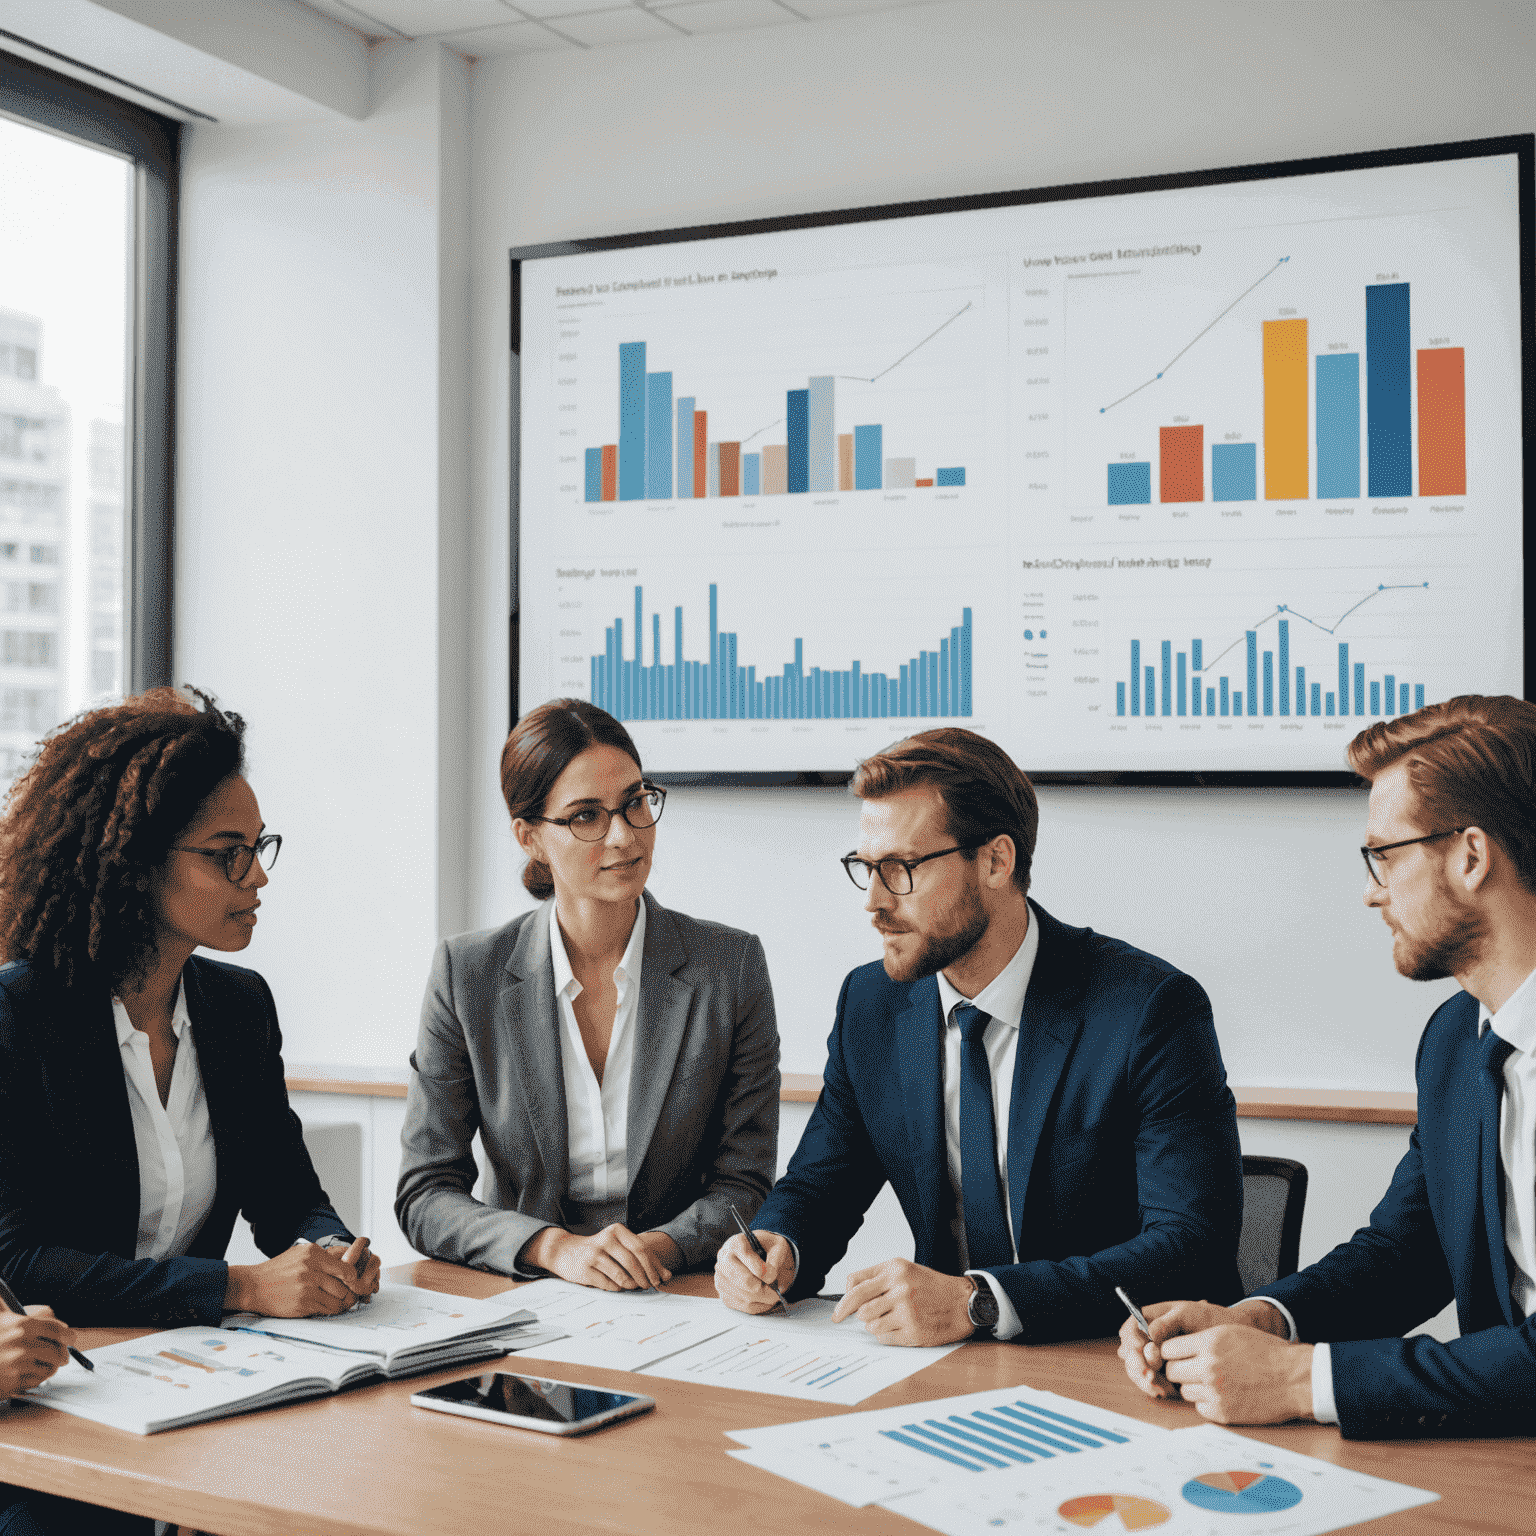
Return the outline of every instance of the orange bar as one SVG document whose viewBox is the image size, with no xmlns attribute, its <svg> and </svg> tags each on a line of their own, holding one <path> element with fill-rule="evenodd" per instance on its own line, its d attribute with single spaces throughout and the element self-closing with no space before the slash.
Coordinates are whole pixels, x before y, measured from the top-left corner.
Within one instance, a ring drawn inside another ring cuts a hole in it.
<svg viewBox="0 0 1536 1536">
<path fill-rule="evenodd" d="M 1159 498 L 1161 502 L 1181 502 L 1204 501 L 1203 466 L 1203 425 L 1160 427 L 1160 463 Z"/>
<path fill-rule="evenodd" d="M 1263 338 L 1265 499 L 1306 499 L 1309 486 L 1308 409 L 1308 320 L 1299 318 L 1263 322 Z"/>
<path fill-rule="evenodd" d="M 919 488 L 924 487 L 932 487 L 935 481 L 931 478 L 921 478 L 914 481 L 914 486 Z"/>
<path fill-rule="evenodd" d="M 694 498 L 703 498 L 707 496 L 707 478 L 708 456 L 707 433 L 707 412 L 695 410 L 694 415 L 694 451 L 693 455 L 694 477 Z"/>
<path fill-rule="evenodd" d="M 719 495 L 724 496 L 736 496 L 740 494 L 740 442 L 722 442 L 718 443 L 719 455 Z"/>
<path fill-rule="evenodd" d="M 603 501 L 612 501 L 617 499 L 617 445 L 609 444 L 601 448 L 601 496 Z"/>
<path fill-rule="evenodd" d="M 855 488 L 854 481 L 854 437 L 852 433 L 838 435 L 838 491 L 851 491 Z"/>
<path fill-rule="evenodd" d="M 1464 348 L 1419 349 L 1417 360 L 1419 460 L 1419 491 L 1420 495 L 1466 495 L 1466 473 Z"/>
</svg>

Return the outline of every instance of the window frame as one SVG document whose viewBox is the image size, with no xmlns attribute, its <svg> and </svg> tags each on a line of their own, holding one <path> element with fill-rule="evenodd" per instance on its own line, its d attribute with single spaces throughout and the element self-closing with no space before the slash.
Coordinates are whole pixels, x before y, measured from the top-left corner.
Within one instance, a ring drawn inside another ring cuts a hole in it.
<svg viewBox="0 0 1536 1536">
<path fill-rule="evenodd" d="M 24 58 L 0 49 L 0 114 L 72 140 L 124 156 L 133 166 L 125 425 L 125 689 L 131 692 L 172 682 L 175 432 L 176 288 L 181 123 Z"/>
</svg>

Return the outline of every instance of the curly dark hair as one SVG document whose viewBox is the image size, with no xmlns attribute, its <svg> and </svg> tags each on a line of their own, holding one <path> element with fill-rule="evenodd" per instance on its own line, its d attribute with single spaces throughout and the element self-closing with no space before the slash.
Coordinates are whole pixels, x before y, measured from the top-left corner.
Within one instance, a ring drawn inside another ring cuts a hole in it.
<svg viewBox="0 0 1536 1536">
<path fill-rule="evenodd" d="M 0 954 L 8 961 L 26 959 L 67 986 L 99 980 L 116 991 L 143 983 L 156 959 L 157 919 L 152 898 L 153 880 L 169 851 L 215 788 L 244 767 L 244 721 L 198 690 L 163 687 L 145 691 L 119 704 L 83 712 L 42 739 L 37 757 L 9 790 L 0 819 Z"/>
</svg>

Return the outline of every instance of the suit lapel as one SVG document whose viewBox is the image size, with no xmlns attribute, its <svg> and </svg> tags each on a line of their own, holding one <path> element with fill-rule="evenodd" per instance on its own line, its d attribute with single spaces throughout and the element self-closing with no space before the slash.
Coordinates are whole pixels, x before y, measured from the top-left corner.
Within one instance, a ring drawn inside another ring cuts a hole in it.
<svg viewBox="0 0 1536 1536">
<path fill-rule="evenodd" d="M 626 1163 L 630 1190 L 637 1189 L 639 1172 L 652 1139 L 686 1034 L 694 990 L 676 974 L 689 958 L 670 913 L 646 893 L 646 930 L 642 954 L 640 999 L 634 1021 L 626 1135 Z"/>
<path fill-rule="evenodd" d="M 1025 997 L 1016 1052 L 1008 1136 L 1008 1177 L 1011 1226 L 1021 1261 L 1029 1257 L 1022 1240 L 1025 1201 L 1034 1159 L 1049 1110 L 1084 1022 L 1074 953 L 1078 946 L 1077 932 L 1057 922 L 1031 901 L 1032 919 L 1040 923 L 1039 947 Z"/>
<path fill-rule="evenodd" d="M 189 1019 L 215 1147 L 217 1176 L 216 1195 L 223 1198 L 235 1187 L 238 1164 L 239 1126 L 250 1097 L 240 1079 L 243 1055 L 231 1029 L 232 1011 L 217 995 L 217 976 L 204 972 L 194 956 L 183 969 L 182 977 Z"/>
<path fill-rule="evenodd" d="M 1493 1065 L 1479 1042 L 1478 1065 L 1479 1186 L 1488 1246 L 1490 1276 L 1506 1325 L 1515 1326 L 1510 1282 L 1508 1252 L 1505 1239 L 1504 1184 L 1501 1167 L 1499 1121 L 1504 1082 L 1500 1065 Z M 1508 1054 L 1507 1049 L 1497 1058 L 1500 1062 Z"/>
<path fill-rule="evenodd" d="M 563 1197 L 569 1185 L 568 1128 L 561 1055 L 559 1010 L 554 988 L 549 927 L 555 908 L 550 900 L 524 924 L 512 952 L 496 1002 L 496 1025 L 515 1072 L 525 1111 L 524 1123 L 529 1127 L 549 1179 L 549 1186 Z"/>
<path fill-rule="evenodd" d="M 73 1106 L 80 1128 L 80 1146 L 93 1149 L 87 1159 L 90 1174 L 85 1186 L 98 1203 L 111 1251 L 132 1259 L 136 1246 L 140 1192 L 137 1150 L 131 1110 L 109 991 L 88 989 L 84 1001 L 76 1003 L 74 993 L 60 993 L 56 1015 L 46 1022 L 59 1046 L 53 1074 L 57 1124 L 69 1124 L 66 1106 Z M 71 1011 L 76 1016 L 71 1024 L 62 1021 Z"/>
<path fill-rule="evenodd" d="M 902 1078 L 904 1110 L 909 1139 L 910 1155 L 924 1220 L 918 1231 L 930 1233 L 940 1251 L 928 1259 L 919 1253 L 917 1261 L 952 1272 L 959 1256 L 950 1254 L 950 1224 L 954 1216 L 948 1176 L 948 1159 L 943 1110 L 943 1037 L 939 993 L 936 978 L 929 976 L 908 986 L 905 1006 L 893 1020 L 894 1039 Z"/>
</svg>

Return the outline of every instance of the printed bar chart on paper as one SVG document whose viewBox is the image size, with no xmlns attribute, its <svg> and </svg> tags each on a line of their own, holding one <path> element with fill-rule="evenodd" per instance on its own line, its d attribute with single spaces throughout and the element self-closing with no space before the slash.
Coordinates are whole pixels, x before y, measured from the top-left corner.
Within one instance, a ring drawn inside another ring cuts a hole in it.
<svg viewBox="0 0 1536 1536">
<path fill-rule="evenodd" d="M 684 608 L 676 606 L 669 630 L 674 660 L 662 661 L 662 615 L 651 613 L 650 663 L 645 662 L 643 587 L 634 588 L 633 656 L 627 656 L 624 618 L 617 615 L 605 633 L 605 653 L 591 657 L 591 700 L 622 720 L 754 720 L 934 717 L 969 717 L 972 713 L 972 609 L 964 608 L 959 622 L 930 649 L 922 650 L 887 674 L 855 658 L 845 670 L 807 663 L 804 638 L 792 639 L 793 658 L 784 661 L 781 673 L 738 660 L 737 633 L 721 629 L 718 586 L 709 584 L 707 659 L 691 660 L 684 655 Z"/>
</svg>

